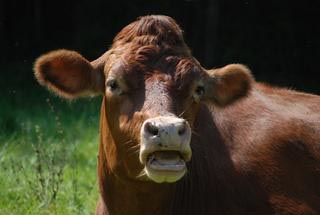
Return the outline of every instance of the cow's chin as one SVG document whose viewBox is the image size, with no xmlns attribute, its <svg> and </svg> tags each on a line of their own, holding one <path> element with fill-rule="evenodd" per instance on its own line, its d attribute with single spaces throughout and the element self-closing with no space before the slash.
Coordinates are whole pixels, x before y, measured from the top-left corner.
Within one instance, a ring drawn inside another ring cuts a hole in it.
<svg viewBox="0 0 320 215">
<path fill-rule="evenodd" d="M 186 166 L 186 162 L 183 156 L 177 151 L 157 151 L 148 155 L 145 165 L 145 172 L 149 179 L 150 179 L 155 182 L 160 183 L 168 182 L 169 183 L 175 182 L 182 178 L 185 174 L 187 170 Z"/>
</svg>

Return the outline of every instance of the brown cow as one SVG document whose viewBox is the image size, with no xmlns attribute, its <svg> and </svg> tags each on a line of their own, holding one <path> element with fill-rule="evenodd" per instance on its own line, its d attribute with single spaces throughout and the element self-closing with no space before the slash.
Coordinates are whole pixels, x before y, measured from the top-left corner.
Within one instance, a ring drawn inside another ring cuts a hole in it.
<svg viewBox="0 0 320 215">
<path fill-rule="evenodd" d="M 145 16 L 125 27 L 115 38 L 111 49 L 95 61 L 90 62 L 74 51 L 60 50 L 51 52 L 40 57 L 35 64 L 35 74 L 38 81 L 60 96 L 71 99 L 91 95 L 104 95 L 101 110 L 98 174 L 101 197 L 96 210 L 96 214 L 140 214 L 205 214 L 320 214 L 320 97 L 256 83 L 247 67 L 239 64 L 229 65 L 220 69 L 206 70 L 193 58 L 182 36 L 182 32 L 173 19 L 165 16 Z"/>
</svg>

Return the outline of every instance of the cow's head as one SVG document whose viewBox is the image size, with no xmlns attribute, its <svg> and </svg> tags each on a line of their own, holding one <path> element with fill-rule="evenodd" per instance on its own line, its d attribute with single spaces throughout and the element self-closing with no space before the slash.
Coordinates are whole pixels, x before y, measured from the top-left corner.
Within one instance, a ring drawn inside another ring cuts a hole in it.
<svg viewBox="0 0 320 215">
<path fill-rule="evenodd" d="M 248 69 L 244 66 L 237 64 L 229 65 L 220 69 L 206 70 L 192 57 L 188 48 L 184 42 L 181 29 L 171 18 L 164 16 L 145 16 L 127 26 L 116 36 L 111 49 L 95 61 L 90 62 L 76 52 L 64 50 L 53 51 L 38 58 L 35 64 L 35 76 L 39 82 L 60 96 L 71 99 L 82 96 L 97 95 L 104 95 L 107 131 L 100 131 L 108 133 L 108 141 L 106 146 L 109 171 L 125 170 L 127 177 L 136 177 L 142 171 L 146 173 L 148 179 L 158 182 L 175 182 L 186 174 L 186 163 L 192 158 L 192 151 L 190 146 L 193 123 L 196 117 L 200 104 L 204 102 L 223 107 L 246 95 L 251 87 L 252 78 Z"/>
</svg>

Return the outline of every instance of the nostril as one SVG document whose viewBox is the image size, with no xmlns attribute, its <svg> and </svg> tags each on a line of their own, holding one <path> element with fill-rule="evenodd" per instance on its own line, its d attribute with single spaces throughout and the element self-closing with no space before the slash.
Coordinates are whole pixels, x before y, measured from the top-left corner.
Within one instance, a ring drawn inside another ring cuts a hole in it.
<svg viewBox="0 0 320 215">
<path fill-rule="evenodd" d="M 178 132 L 178 133 L 181 137 L 186 131 L 186 124 L 184 121 L 183 124 L 179 127 Z"/>
<path fill-rule="evenodd" d="M 159 131 L 158 127 L 150 122 L 147 122 L 145 125 L 145 130 L 149 133 L 153 135 L 158 135 Z"/>
</svg>

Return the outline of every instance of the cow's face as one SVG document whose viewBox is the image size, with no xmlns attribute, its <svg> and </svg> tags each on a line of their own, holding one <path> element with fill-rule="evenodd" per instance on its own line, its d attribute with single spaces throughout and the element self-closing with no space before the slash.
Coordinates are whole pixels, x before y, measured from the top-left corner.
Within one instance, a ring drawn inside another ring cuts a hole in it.
<svg viewBox="0 0 320 215">
<path fill-rule="evenodd" d="M 35 73 L 39 82 L 63 97 L 72 98 L 93 94 L 103 94 L 105 98 L 105 105 L 106 119 L 110 140 L 115 146 L 114 152 L 119 166 L 124 169 L 128 176 L 143 179 L 150 179 L 156 182 L 174 182 L 183 177 L 187 170 L 185 165 L 192 157 L 192 151 L 190 146 L 193 123 L 197 115 L 198 107 L 202 101 L 211 102 L 218 106 L 224 106 L 247 94 L 252 80 L 250 73 L 243 65 L 230 65 L 221 69 L 206 71 L 192 58 L 187 47 L 183 41 L 181 31 L 171 18 L 160 16 L 151 16 L 142 18 L 123 29 L 115 39 L 114 45 L 107 53 L 95 61 L 89 62 L 76 52 L 61 50 L 49 53 L 39 58 L 35 65 Z"/>
<path fill-rule="evenodd" d="M 201 98 L 204 94 L 203 78 L 206 74 L 198 64 L 191 58 L 169 56 L 162 56 L 157 60 L 151 60 L 151 64 L 147 65 L 137 59 L 133 61 L 123 56 L 111 61 L 111 65 L 105 70 L 106 82 L 105 94 L 106 98 L 107 116 L 111 131 L 119 147 L 124 147 L 128 153 L 127 157 L 131 157 L 133 153 L 138 152 L 139 158 L 135 157 L 139 164 L 134 164 L 134 157 L 128 165 L 135 169 L 142 164 L 144 171 L 149 178 L 157 182 L 172 182 L 177 180 L 185 174 L 186 170 L 186 162 L 190 160 L 192 152 L 190 147 L 191 133 L 191 129 L 197 110 Z M 148 49 L 153 48 L 152 52 L 156 51 L 156 47 L 147 46 Z M 150 54 L 144 52 L 144 56 Z M 157 53 L 155 57 L 159 57 Z"/>
</svg>

